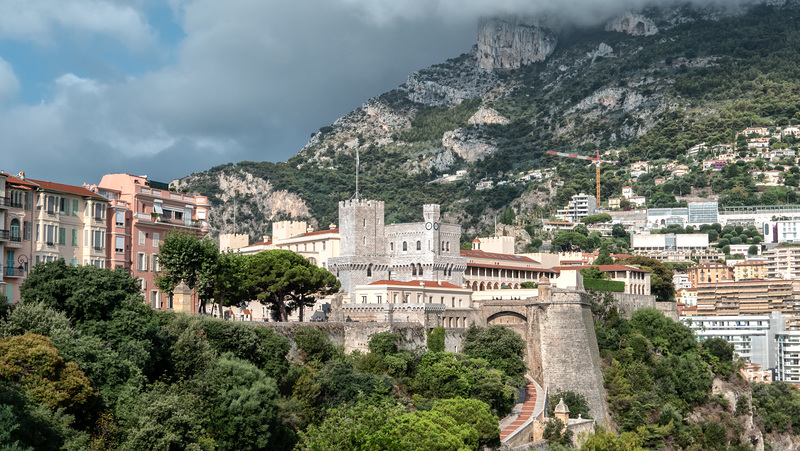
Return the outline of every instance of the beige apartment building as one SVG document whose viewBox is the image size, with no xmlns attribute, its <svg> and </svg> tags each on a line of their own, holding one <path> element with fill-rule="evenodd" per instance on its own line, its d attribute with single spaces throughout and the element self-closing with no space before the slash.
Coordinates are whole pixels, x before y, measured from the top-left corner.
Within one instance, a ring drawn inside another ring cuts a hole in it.
<svg viewBox="0 0 800 451">
<path fill-rule="evenodd" d="M 64 259 L 66 263 L 73 265 L 93 265 L 101 268 L 106 267 L 106 210 L 108 203 L 107 199 L 83 187 L 26 178 L 21 179 L 36 185 L 33 203 L 33 264 Z"/>
<path fill-rule="evenodd" d="M 726 264 L 716 263 L 709 263 L 693 266 L 687 269 L 687 271 L 691 285 L 696 288 L 701 283 L 712 283 L 733 280 L 733 271 Z"/>
<path fill-rule="evenodd" d="M 742 314 L 767 314 L 774 311 L 789 313 L 800 312 L 800 298 L 796 293 L 800 285 L 800 281 L 794 280 L 744 280 L 739 282 L 730 281 L 711 283 L 701 283 L 697 285 L 697 315 L 719 316 L 724 315 L 734 316 Z"/>
<path fill-rule="evenodd" d="M 769 264 L 763 260 L 752 260 L 750 261 L 745 261 L 734 264 L 733 271 L 734 281 L 750 280 L 757 279 L 766 279 L 768 274 L 767 268 Z"/>
<path fill-rule="evenodd" d="M 340 256 L 340 238 L 339 229 L 332 225 L 326 230 L 313 231 L 308 225 L 306 221 L 277 221 L 272 224 L 273 237 L 265 236 L 262 241 L 248 245 L 244 243 L 236 244 L 235 238 L 242 235 L 224 235 L 220 237 L 220 243 L 227 243 L 230 248 L 247 255 L 255 254 L 267 250 L 280 249 L 289 250 L 301 255 L 312 263 L 319 267 L 328 269 L 328 259 Z"/>
</svg>

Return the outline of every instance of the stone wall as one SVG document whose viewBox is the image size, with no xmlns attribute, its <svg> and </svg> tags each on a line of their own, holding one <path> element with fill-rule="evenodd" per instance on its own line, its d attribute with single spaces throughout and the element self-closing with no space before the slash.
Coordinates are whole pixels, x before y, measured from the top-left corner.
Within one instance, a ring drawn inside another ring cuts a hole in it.
<svg viewBox="0 0 800 451">
<path fill-rule="evenodd" d="M 535 307 L 532 328 L 538 329 L 541 355 L 542 379 L 539 383 L 546 387 L 551 394 L 560 391 L 572 391 L 584 395 L 586 399 L 593 417 L 602 423 L 608 418 L 599 353 L 588 296 L 583 291 L 553 289 L 548 297 L 540 298 Z"/>
<path fill-rule="evenodd" d="M 319 323 L 315 322 L 301 323 L 263 323 L 259 322 L 254 324 L 270 328 L 289 339 L 291 343 L 289 358 L 298 358 L 295 335 L 300 328 L 307 327 L 312 327 L 320 329 L 326 332 L 329 338 L 334 345 L 343 347 L 346 353 L 350 353 L 356 350 L 363 352 L 368 352 L 368 342 L 370 337 L 376 333 L 385 332 L 397 333 L 401 338 L 400 347 L 411 350 L 418 349 L 427 349 L 427 337 L 425 329 L 418 323 L 390 323 L 382 322 L 360 323 Z"/>
<path fill-rule="evenodd" d="M 664 301 L 662 302 L 655 302 L 655 308 L 662 312 L 666 317 L 671 319 L 676 322 L 679 321 L 679 316 L 676 303 L 671 301 Z"/>
<path fill-rule="evenodd" d="M 622 316 L 627 319 L 630 319 L 633 312 L 641 308 L 656 308 L 656 297 L 653 295 L 641 295 L 613 292 L 612 295 L 616 303 L 616 305 Z"/>
</svg>

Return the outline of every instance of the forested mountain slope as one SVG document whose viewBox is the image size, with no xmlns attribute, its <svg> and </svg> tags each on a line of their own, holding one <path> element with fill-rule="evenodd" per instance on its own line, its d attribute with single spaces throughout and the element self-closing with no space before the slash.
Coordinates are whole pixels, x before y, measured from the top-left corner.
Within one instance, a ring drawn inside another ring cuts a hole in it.
<svg viewBox="0 0 800 451">
<path fill-rule="evenodd" d="M 770 2 L 732 11 L 684 7 L 627 13 L 606 24 L 594 27 L 554 26 L 522 18 L 484 19 L 478 27 L 478 44 L 468 53 L 410 75 L 407 82 L 394 90 L 365 102 L 363 106 L 316 132 L 301 151 L 286 162 L 243 162 L 218 166 L 174 182 L 178 186 L 208 195 L 213 207 L 212 226 L 218 234 L 232 231 L 233 196 L 236 189 L 238 229 L 254 237 L 266 233 L 269 220 L 314 217 L 322 228 L 337 221 L 337 203 L 354 195 L 356 149 L 360 157 L 360 195 L 386 201 L 387 222 L 416 220 L 422 203 L 440 203 L 447 219 L 463 223 L 468 234 L 478 234 L 508 206 L 548 214 L 573 191 L 594 192 L 594 169 L 544 154 L 548 150 L 593 154 L 596 150 L 618 150 L 621 167 L 603 168 L 603 198 L 618 194 L 626 179 L 623 166 L 631 161 L 679 157 L 695 144 L 733 142 L 736 132 L 753 125 L 800 124 L 800 7 L 794 2 Z M 547 183 L 515 181 L 521 171 L 558 166 L 555 178 Z M 447 183 L 433 182 L 444 174 L 453 174 L 466 169 L 466 177 Z M 475 190 L 475 183 L 485 178 L 495 181 L 494 189 Z M 508 36 L 522 36 L 527 41 L 508 44 Z M 569 189 L 563 186 L 568 173 Z"/>
</svg>

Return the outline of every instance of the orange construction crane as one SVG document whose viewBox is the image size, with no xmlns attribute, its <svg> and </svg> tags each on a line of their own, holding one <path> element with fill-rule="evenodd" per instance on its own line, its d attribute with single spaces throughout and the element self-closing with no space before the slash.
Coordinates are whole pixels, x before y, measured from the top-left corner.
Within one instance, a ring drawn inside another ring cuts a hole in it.
<svg viewBox="0 0 800 451">
<path fill-rule="evenodd" d="M 597 152 L 596 157 L 591 157 L 579 155 L 560 152 L 550 151 L 545 152 L 551 155 L 584 160 L 589 161 L 595 164 L 596 168 L 596 199 L 599 208 L 600 202 L 600 164 L 605 163 L 617 165 L 619 163 L 615 161 L 605 160 L 601 159 L 599 153 L 599 149 Z"/>
</svg>

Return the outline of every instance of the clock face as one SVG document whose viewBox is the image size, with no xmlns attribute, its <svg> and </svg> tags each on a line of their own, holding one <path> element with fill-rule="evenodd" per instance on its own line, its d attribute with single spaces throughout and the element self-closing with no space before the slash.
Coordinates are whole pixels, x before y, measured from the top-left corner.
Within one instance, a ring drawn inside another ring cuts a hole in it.
<svg viewBox="0 0 800 451">
<path fill-rule="evenodd" d="M 431 222 L 426 222 L 425 226 L 427 230 L 430 230 L 432 226 Z"/>
<path fill-rule="evenodd" d="M 437 230 L 439 229 L 439 223 L 434 223 L 434 229 Z"/>
</svg>

